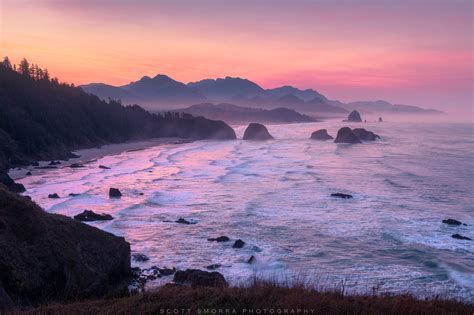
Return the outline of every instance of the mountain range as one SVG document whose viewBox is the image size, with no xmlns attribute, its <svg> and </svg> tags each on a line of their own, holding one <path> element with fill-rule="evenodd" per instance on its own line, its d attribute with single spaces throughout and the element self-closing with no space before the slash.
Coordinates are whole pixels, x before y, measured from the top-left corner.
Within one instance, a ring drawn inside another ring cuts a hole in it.
<svg viewBox="0 0 474 315">
<path fill-rule="evenodd" d="M 116 143 L 162 137 L 175 137 L 191 139 L 235 139 L 235 131 L 222 121 L 215 121 L 200 117 L 169 112 L 157 114 L 151 113 L 136 105 L 124 106 L 114 100 L 106 102 L 91 94 L 85 93 L 82 89 L 62 83 L 55 79 L 33 77 L 29 72 L 19 73 L 8 63 L 0 62 L 0 180 L 5 169 L 15 165 L 25 165 L 34 160 L 66 159 L 72 156 L 71 151 L 79 148 L 92 147 L 110 143 Z M 119 87 L 114 91 L 123 92 Z"/>
<path fill-rule="evenodd" d="M 270 109 L 283 107 L 297 111 L 303 114 L 319 117 L 343 117 L 353 110 L 357 110 L 365 114 L 382 114 L 386 113 L 401 114 L 438 114 L 442 112 L 430 109 L 425 109 L 415 106 L 394 104 L 384 101 L 364 101 L 345 103 L 331 99 L 312 89 L 299 89 L 288 85 L 271 89 L 265 89 L 248 79 L 229 77 L 214 79 L 206 79 L 186 84 L 175 80 L 163 74 L 159 74 L 152 78 L 145 76 L 138 80 L 122 86 L 114 86 L 101 83 L 93 83 L 80 86 L 83 90 L 106 100 L 110 98 L 128 104 L 138 104 L 151 111 L 174 110 L 197 104 L 208 103 L 223 103 L 232 104 L 249 108 Z"/>
<path fill-rule="evenodd" d="M 313 122 L 317 120 L 307 115 L 303 115 L 292 109 L 285 108 L 263 109 L 244 107 L 232 104 L 223 103 L 215 105 L 211 103 L 203 103 L 177 110 L 175 112 L 191 114 L 191 115 L 197 117 L 202 116 L 214 120 L 222 120 L 229 124 L 247 124 L 251 122 L 266 123 L 282 123 L 305 122 Z"/>
</svg>

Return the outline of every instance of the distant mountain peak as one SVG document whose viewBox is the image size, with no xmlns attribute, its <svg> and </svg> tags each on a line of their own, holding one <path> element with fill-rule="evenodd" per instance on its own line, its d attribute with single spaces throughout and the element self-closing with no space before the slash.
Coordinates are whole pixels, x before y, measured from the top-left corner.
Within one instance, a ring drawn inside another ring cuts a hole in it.
<svg viewBox="0 0 474 315">
<path fill-rule="evenodd" d="M 303 100 L 296 96 L 292 94 L 286 94 L 277 99 L 278 104 L 279 103 L 288 104 L 299 104 L 304 102 Z"/>
</svg>

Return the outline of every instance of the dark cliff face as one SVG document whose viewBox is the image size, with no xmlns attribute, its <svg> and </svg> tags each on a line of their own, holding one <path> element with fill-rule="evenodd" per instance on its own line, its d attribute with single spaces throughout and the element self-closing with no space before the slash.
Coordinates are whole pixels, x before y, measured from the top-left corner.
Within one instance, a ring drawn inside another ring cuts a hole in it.
<svg viewBox="0 0 474 315">
<path fill-rule="evenodd" d="M 104 295 L 121 284 L 125 285 L 130 273 L 130 245 L 122 238 L 63 216 L 47 213 L 27 198 L 11 193 L 0 187 L 0 308 L 15 305 L 33 305 L 39 303 Z"/>
<path fill-rule="evenodd" d="M 229 126 L 222 122 L 173 113 L 167 113 L 160 115 L 150 113 L 138 106 L 122 106 L 119 102 L 113 101 L 105 102 L 93 95 L 85 93 L 82 89 L 59 83 L 55 80 L 36 80 L 0 65 L 0 170 L 14 165 L 25 164 L 29 161 L 37 159 L 65 159 L 70 157 L 70 150 L 104 144 L 158 137 L 173 136 L 196 139 L 235 139 L 235 135 Z"/>
</svg>

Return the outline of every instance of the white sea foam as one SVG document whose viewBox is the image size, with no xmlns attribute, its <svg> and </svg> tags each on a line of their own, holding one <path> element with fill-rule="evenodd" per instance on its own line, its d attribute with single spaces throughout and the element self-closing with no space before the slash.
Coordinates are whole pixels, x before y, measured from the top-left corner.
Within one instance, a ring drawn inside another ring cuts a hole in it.
<svg viewBox="0 0 474 315">
<path fill-rule="evenodd" d="M 21 179 L 31 197 L 48 211 L 72 216 L 86 209 L 113 214 L 114 221 L 90 224 L 124 237 L 131 243 L 132 251 L 149 255 L 150 261 L 135 264 L 141 267 L 153 266 L 202 269 L 211 264 L 222 264 L 219 270 L 232 282 L 246 281 L 256 274 L 291 278 L 303 272 L 316 279 L 337 282 L 345 279 L 352 283 L 351 290 L 362 292 L 376 286 L 382 291 L 424 294 L 428 285 L 433 294 L 452 295 L 467 299 L 474 299 L 473 278 L 467 275 L 474 274 L 474 242 L 453 239 L 450 235 L 457 233 L 474 238 L 473 161 L 474 144 L 471 125 L 371 123 L 356 125 L 383 135 L 383 140 L 359 145 L 345 145 L 309 140 L 312 131 L 325 127 L 333 136 L 343 124 L 339 122 L 267 126 L 275 140 L 263 142 L 245 141 L 201 141 L 179 145 L 167 145 L 105 157 L 78 169 L 60 168 Z M 468 226 L 451 227 L 440 222 L 448 217 L 464 221 Z M 110 187 L 120 188 L 124 196 L 119 199 L 110 199 L 107 194 Z M 208 242 L 207 238 L 228 235 L 232 241 L 224 243 Z M 349 193 L 355 197 L 347 200 L 330 197 L 333 192 Z M 247 243 L 243 249 L 231 248 L 237 238 Z M 198 223 L 190 225 L 175 223 L 180 217 Z M 61 199 L 48 199 L 49 193 L 58 193 Z M 243 135 L 244 126 L 235 129 L 239 136 Z M 252 255 L 256 258 L 253 264 L 246 263 Z M 108 165 L 111 169 L 99 169 L 97 165 Z M 68 197 L 69 193 L 80 193 L 75 197 Z"/>
</svg>

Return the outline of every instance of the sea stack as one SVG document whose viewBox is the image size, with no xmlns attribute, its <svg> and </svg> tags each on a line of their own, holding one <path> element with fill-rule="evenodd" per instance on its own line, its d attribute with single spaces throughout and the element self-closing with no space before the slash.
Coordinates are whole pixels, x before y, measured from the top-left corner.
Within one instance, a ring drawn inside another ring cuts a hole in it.
<svg viewBox="0 0 474 315">
<path fill-rule="evenodd" d="M 350 122 L 362 122 L 361 116 L 360 115 L 358 111 L 357 110 L 353 110 L 349 115 L 347 121 Z"/>
<path fill-rule="evenodd" d="M 363 128 L 356 128 L 351 131 L 361 140 L 364 141 L 374 141 L 381 138 L 380 137 L 380 136 L 374 133 Z"/>
<path fill-rule="evenodd" d="M 328 134 L 326 129 L 321 129 L 312 133 L 310 139 L 318 140 L 323 141 L 330 140 L 334 138 Z"/>
<path fill-rule="evenodd" d="M 257 123 L 250 123 L 246 129 L 244 133 L 243 138 L 245 140 L 269 140 L 274 138 L 270 135 L 270 134 L 265 126 L 261 124 Z"/>
<path fill-rule="evenodd" d="M 357 137 L 349 127 L 344 127 L 340 129 L 339 130 L 337 136 L 334 142 L 337 143 L 350 143 L 352 144 L 357 143 L 361 143 L 360 139 Z"/>
</svg>

